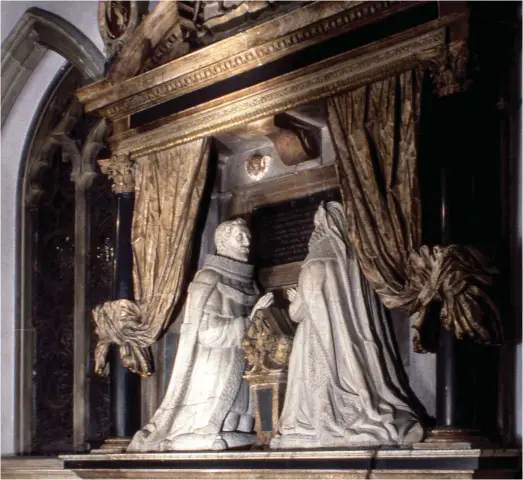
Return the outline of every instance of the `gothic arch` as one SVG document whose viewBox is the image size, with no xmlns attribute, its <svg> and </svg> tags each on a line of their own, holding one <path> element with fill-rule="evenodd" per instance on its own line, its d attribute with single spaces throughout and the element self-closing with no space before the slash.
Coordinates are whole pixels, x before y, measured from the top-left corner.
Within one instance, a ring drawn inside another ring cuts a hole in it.
<svg viewBox="0 0 523 480">
<path fill-rule="evenodd" d="M 3 125 L 24 86 L 47 50 L 51 50 L 59 54 L 76 67 L 85 81 L 93 82 L 103 77 L 104 63 L 104 57 L 92 41 L 73 25 L 59 16 L 36 7 L 27 10 L 2 45 L 2 58 L 1 65 L 2 75 L 1 124 Z"/>
<path fill-rule="evenodd" d="M 90 211 L 89 198 L 91 185 L 96 176 L 96 159 L 104 144 L 109 128 L 107 121 L 86 116 L 74 93 L 78 88 L 103 76 L 104 57 L 93 43 L 75 27 L 60 17 L 37 8 L 27 10 L 2 47 L 2 124 L 27 80 L 47 50 L 52 50 L 64 57 L 68 62 L 57 74 L 47 90 L 32 120 L 20 160 L 17 195 L 17 229 L 16 330 L 17 334 L 16 389 L 16 436 L 18 453 L 33 452 L 33 440 L 35 431 L 34 384 L 35 334 L 32 309 L 34 256 L 33 247 L 35 232 L 36 207 L 42 196 L 41 179 L 51 167 L 56 155 L 71 165 L 70 176 L 74 191 L 74 327 L 73 390 L 70 395 L 74 398 L 72 419 L 73 427 L 71 449 L 84 450 L 88 427 L 89 383 L 88 379 L 90 330 L 88 319 L 88 268 L 90 244 Z"/>
<path fill-rule="evenodd" d="M 89 198 L 93 181 L 97 176 L 96 161 L 110 129 L 107 120 L 86 116 L 74 93 L 83 81 L 77 69 L 70 65 L 59 73 L 47 92 L 33 120 L 21 160 L 18 191 L 17 259 L 18 263 L 17 296 L 17 325 L 18 339 L 17 380 L 18 404 L 17 421 L 18 451 L 26 453 L 34 450 L 34 441 L 38 416 L 35 406 L 37 361 L 39 351 L 36 343 L 39 333 L 34 322 L 41 323 L 35 309 L 38 303 L 35 267 L 38 263 L 36 248 L 38 209 L 46 193 L 42 183 L 46 175 L 56 169 L 57 156 L 64 162 L 70 164 L 66 180 L 74 191 L 74 201 L 68 208 L 74 210 L 74 225 L 71 231 L 73 256 L 70 263 L 74 271 L 74 298 L 70 298 L 72 305 L 72 353 L 69 360 L 72 365 L 72 389 L 69 393 L 72 410 L 72 437 L 70 449 L 79 450 L 85 449 L 89 423 L 89 353 L 91 331 L 89 317 L 89 267 L 91 260 L 90 251 L 92 244 L 90 235 L 91 209 Z"/>
</svg>

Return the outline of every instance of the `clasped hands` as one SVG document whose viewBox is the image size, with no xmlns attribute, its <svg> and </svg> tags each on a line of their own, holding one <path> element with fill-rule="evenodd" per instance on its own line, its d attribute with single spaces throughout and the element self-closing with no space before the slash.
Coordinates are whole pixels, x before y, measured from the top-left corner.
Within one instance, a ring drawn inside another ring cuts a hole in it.
<svg viewBox="0 0 523 480">
<path fill-rule="evenodd" d="M 285 293 L 286 298 L 291 302 L 293 302 L 296 296 L 297 292 L 297 288 L 295 287 L 291 287 L 286 290 Z"/>
<path fill-rule="evenodd" d="M 270 306 L 274 303 L 274 295 L 272 292 L 268 292 L 259 299 L 252 310 L 249 318 L 249 322 L 252 322 L 257 311 L 263 309 L 264 309 Z"/>
<path fill-rule="evenodd" d="M 258 310 L 264 309 L 274 304 L 274 295 L 272 292 L 268 292 L 259 299 L 252 310 L 249 319 L 250 324 L 253 320 L 255 315 Z M 296 296 L 297 292 L 297 288 L 293 287 L 285 290 L 285 295 L 290 302 L 292 302 Z"/>
</svg>

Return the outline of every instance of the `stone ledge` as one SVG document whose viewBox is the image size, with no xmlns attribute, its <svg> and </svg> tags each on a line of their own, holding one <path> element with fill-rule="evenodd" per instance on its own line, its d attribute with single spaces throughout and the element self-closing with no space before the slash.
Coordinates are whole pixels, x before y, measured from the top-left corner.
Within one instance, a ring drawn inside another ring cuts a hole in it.
<svg viewBox="0 0 523 480">
<path fill-rule="evenodd" d="M 15 456 L 11 457 L 2 457 L 1 462 L 0 478 L 5 479 L 59 479 L 78 479 L 79 477 L 71 470 L 64 469 L 62 461 L 57 457 L 43 457 L 21 456 Z"/>
<path fill-rule="evenodd" d="M 163 478 L 208 479 L 245 479 L 250 478 L 263 479 L 308 479 L 327 478 L 331 479 L 364 478 L 515 478 L 520 467 L 520 451 L 495 449 L 488 450 L 470 449 L 437 450 L 433 449 L 399 449 L 351 449 L 292 451 L 253 451 L 150 453 L 138 453 L 67 455 L 61 457 L 65 468 L 73 471 L 81 478 L 122 478 L 159 479 Z"/>
</svg>

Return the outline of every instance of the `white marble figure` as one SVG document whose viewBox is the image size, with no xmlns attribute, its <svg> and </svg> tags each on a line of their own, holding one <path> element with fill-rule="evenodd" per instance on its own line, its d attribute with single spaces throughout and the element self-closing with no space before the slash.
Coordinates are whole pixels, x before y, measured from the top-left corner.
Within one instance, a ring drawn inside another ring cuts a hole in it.
<svg viewBox="0 0 523 480">
<path fill-rule="evenodd" d="M 202 268 L 196 275 L 189 288 L 184 318 L 181 328 L 179 346 L 169 385 L 161 405 L 147 425 L 134 436 L 127 451 L 219 450 L 250 445 L 255 442 L 255 436 L 252 432 L 254 424 L 248 386 L 242 377 L 246 365 L 242 345 L 245 330 L 257 310 L 269 306 L 273 300 L 272 294 L 265 295 L 256 302 L 260 294 L 253 279 L 253 266 L 246 263 L 249 255 L 250 233 L 244 221 L 237 219 L 219 224 L 215 234 L 217 255 L 208 255 Z"/>
<path fill-rule="evenodd" d="M 291 354 L 285 402 L 279 423 L 279 433 L 271 440 L 271 448 L 303 448 L 406 445 L 421 441 L 424 433 L 418 417 L 409 405 L 409 400 L 397 373 L 398 358 L 393 347 L 392 334 L 384 308 L 361 272 L 348 240 L 346 222 L 342 207 L 339 203 L 330 202 L 325 206 L 321 204 L 314 218 L 315 229 L 309 242 L 309 252 L 301 268 L 297 289 L 288 290 L 290 316 L 298 325 Z"/>
</svg>

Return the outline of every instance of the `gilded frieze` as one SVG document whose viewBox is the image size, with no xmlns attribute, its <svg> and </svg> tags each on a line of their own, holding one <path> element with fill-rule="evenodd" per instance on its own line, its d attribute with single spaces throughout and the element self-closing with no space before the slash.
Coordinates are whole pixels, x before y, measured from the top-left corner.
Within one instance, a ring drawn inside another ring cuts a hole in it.
<svg viewBox="0 0 523 480">
<path fill-rule="evenodd" d="M 194 139 L 224 131 L 243 124 L 296 107 L 301 104 L 320 99 L 347 89 L 351 89 L 413 67 L 431 58 L 438 57 L 445 48 L 446 29 L 437 22 L 431 25 L 408 32 L 400 37 L 383 41 L 380 45 L 373 45 L 352 51 L 268 81 L 242 91 L 234 93 L 164 119 L 150 126 L 150 130 L 140 133 L 139 129 L 127 131 L 111 139 L 111 146 L 114 153 L 129 152 L 134 158 Z"/>
<path fill-rule="evenodd" d="M 80 90 L 77 94 L 86 107 L 86 111 L 100 110 L 101 114 L 112 119 L 117 119 L 161 102 L 171 99 L 268 63 L 309 46 L 316 44 L 387 15 L 413 7 L 417 2 L 394 2 L 383 0 L 364 2 L 315 2 L 302 8 L 247 31 L 181 58 L 141 75 L 139 79 L 131 79 L 123 89 L 121 85 L 111 87 L 103 81 Z"/>
</svg>

